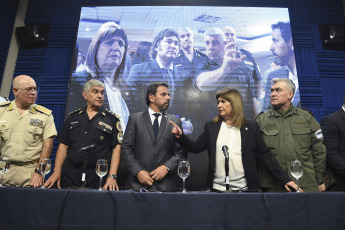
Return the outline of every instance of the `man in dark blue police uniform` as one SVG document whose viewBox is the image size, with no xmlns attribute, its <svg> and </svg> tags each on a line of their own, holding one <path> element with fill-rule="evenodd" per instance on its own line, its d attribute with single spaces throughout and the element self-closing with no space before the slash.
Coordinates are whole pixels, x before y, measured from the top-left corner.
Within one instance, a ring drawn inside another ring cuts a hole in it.
<svg viewBox="0 0 345 230">
<path fill-rule="evenodd" d="M 104 83 L 94 79 L 86 82 L 83 88 L 83 96 L 86 101 L 87 106 L 83 108 L 70 113 L 68 118 L 65 122 L 59 136 L 60 145 L 57 151 L 54 172 L 45 184 L 45 187 L 52 187 L 57 181 L 57 186 L 65 188 L 74 186 L 79 187 L 99 188 L 99 179 L 95 171 L 96 163 L 98 159 L 107 159 L 109 167 L 109 173 L 105 181 L 103 189 L 118 190 L 118 186 L 116 181 L 118 168 L 120 160 L 120 152 L 123 135 L 119 117 L 110 111 L 102 107 L 104 96 Z M 64 170 L 61 169 L 67 156 L 68 161 Z"/>
<path fill-rule="evenodd" d="M 194 84 L 196 79 L 196 77 L 207 68 L 208 64 L 208 60 L 207 56 L 194 47 L 194 38 L 193 31 L 189 28 L 190 27 L 180 28 L 179 32 L 180 50 L 177 56 L 174 60 L 174 64 L 175 66 L 179 66 L 188 73 L 188 76 L 192 78 Z"/>
</svg>

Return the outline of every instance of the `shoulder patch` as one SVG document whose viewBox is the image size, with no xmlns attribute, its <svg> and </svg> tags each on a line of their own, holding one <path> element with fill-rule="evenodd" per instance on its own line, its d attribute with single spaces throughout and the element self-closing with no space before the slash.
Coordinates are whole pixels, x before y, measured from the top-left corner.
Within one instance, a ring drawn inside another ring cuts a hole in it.
<svg viewBox="0 0 345 230">
<path fill-rule="evenodd" d="M 106 112 L 111 115 L 117 118 L 119 118 L 121 117 L 111 111 L 107 109 L 106 108 Z"/>
<path fill-rule="evenodd" d="M 302 108 L 300 109 L 304 110 L 308 112 L 313 116 L 315 115 L 311 112 L 311 111 L 306 108 Z"/>
<path fill-rule="evenodd" d="M 82 111 L 82 109 L 78 109 L 76 110 L 71 112 L 67 115 L 70 115 L 80 111 Z"/>
<path fill-rule="evenodd" d="M 36 110 L 49 116 L 50 114 L 51 116 L 52 111 L 42 106 L 38 105 L 36 105 L 35 108 Z"/>
<path fill-rule="evenodd" d="M 118 141 L 121 145 L 122 144 L 123 138 L 123 133 L 121 132 L 119 132 L 117 136 Z"/>
<path fill-rule="evenodd" d="M 10 104 L 12 102 L 10 101 L 5 101 L 7 102 L 0 103 L 0 107 L 6 106 Z"/>
</svg>

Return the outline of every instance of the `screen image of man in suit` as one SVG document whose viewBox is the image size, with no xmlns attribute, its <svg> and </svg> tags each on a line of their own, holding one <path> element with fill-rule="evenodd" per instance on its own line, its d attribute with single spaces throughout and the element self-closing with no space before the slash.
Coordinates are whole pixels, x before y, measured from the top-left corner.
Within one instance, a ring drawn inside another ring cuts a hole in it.
<svg viewBox="0 0 345 230">
<path fill-rule="evenodd" d="M 126 183 L 126 188 L 138 191 L 143 188 L 149 191 L 160 191 L 169 192 L 176 191 L 176 187 L 173 172 L 177 169 L 179 161 L 187 158 L 183 149 L 176 143 L 174 138 L 171 134 L 172 126 L 169 122 L 172 121 L 177 124 L 182 128 L 182 124 L 180 119 L 164 112 L 169 107 L 170 99 L 170 95 L 167 83 L 154 83 L 148 86 L 146 94 L 146 103 L 148 107 L 144 112 L 135 113 L 130 115 L 121 150 L 129 172 Z"/>
<path fill-rule="evenodd" d="M 334 186 L 332 186 L 327 190 L 332 191 L 345 191 L 345 96 L 344 100 L 342 108 L 341 108 L 335 112 L 324 117 L 321 122 L 321 127 L 324 138 L 324 143 L 326 147 L 326 153 L 327 151 L 326 159 L 327 165 L 335 178 L 336 182 Z"/>
</svg>

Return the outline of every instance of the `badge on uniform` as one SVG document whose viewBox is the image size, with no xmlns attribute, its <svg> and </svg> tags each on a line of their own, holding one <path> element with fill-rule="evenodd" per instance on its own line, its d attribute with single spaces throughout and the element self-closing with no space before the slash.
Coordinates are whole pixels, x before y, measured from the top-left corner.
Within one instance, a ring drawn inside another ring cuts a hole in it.
<svg viewBox="0 0 345 230">
<path fill-rule="evenodd" d="M 99 125 L 109 130 L 112 130 L 112 127 L 109 125 L 101 121 L 99 121 L 98 125 Z"/>
<path fill-rule="evenodd" d="M 123 133 L 121 132 L 119 132 L 117 136 L 118 141 L 121 145 L 122 144 L 123 138 Z"/>
<path fill-rule="evenodd" d="M 116 126 L 119 132 L 120 131 L 121 132 L 122 131 L 122 127 L 120 121 L 118 121 L 116 125 Z"/>
<path fill-rule="evenodd" d="M 323 130 L 319 129 L 315 132 L 315 135 L 317 138 L 318 139 L 324 138 L 323 137 L 322 131 Z"/>
<path fill-rule="evenodd" d="M 30 126 L 38 127 L 43 128 L 43 120 L 36 118 L 31 118 L 30 121 Z"/>
</svg>

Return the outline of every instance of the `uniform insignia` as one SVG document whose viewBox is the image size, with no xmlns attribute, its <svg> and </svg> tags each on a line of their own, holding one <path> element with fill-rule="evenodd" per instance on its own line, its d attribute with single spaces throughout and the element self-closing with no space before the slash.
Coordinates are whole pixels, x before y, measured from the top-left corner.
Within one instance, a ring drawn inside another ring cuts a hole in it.
<svg viewBox="0 0 345 230">
<path fill-rule="evenodd" d="M 42 106 L 38 105 L 36 105 L 35 108 L 36 110 L 49 116 L 50 114 L 51 116 L 52 111 Z"/>
<path fill-rule="evenodd" d="M 0 107 L 9 105 L 11 102 L 12 101 L 5 101 L 7 102 L 0 103 Z"/>
<path fill-rule="evenodd" d="M 98 125 L 99 125 L 107 129 L 112 130 L 112 126 L 105 123 L 101 121 L 99 121 Z"/>
<path fill-rule="evenodd" d="M 69 115 L 73 114 L 73 113 L 80 112 L 78 111 L 82 112 L 82 110 L 80 109 L 73 111 L 68 114 Z M 81 113 L 79 113 L 79 114 L 80 114 Z"/>
<path fill-rule="evenodd" d="M 70 123 L 70 125 L 79 123 L 79 121 L 74 121 Z"/>
<path fill-rule="evenodd" d="M 104 140 L 104 136 L 100 136 L 100 140 Z"/>
<path fill-rule="evenodd" d="M 323 137 L 322 131 L 323 130 L 319 129 L 315 132 L 315 135 L 317 138 L 318 139 L 324 138 Z"/>
<path fill-rule="evenodd" d="M 121 132 L 119 132 L 117 136 L 118 141 L 121 145 L 122 144 L 123 138 L 123 133 Z"/>
<path fill-rule="evenodd" d="M 116 125 L 116 126 L 119 132 L 120 131 L 121 132 L 122 131 L 122 127 L 120 121 L 118 121 Z"/>
<path fill-rule="evenodd" d="M 106 116 L 104 112 L 101 113 L 103 114 L 101 115 Z"/>
<path fill-rule="evenodd" d="M 39 127 L 39 128 L 43 128 L 43 120 L 36 118 L 31 118 L 30 121 L 30 126 Z"/>
<path fill-rule="evenodd" d="M 117 118 L 119 118 L 121 117 L 111 111 L 107 109 L 106 110 L 107 113 L 112 115 L 113 116 Z"/>
</svg>

